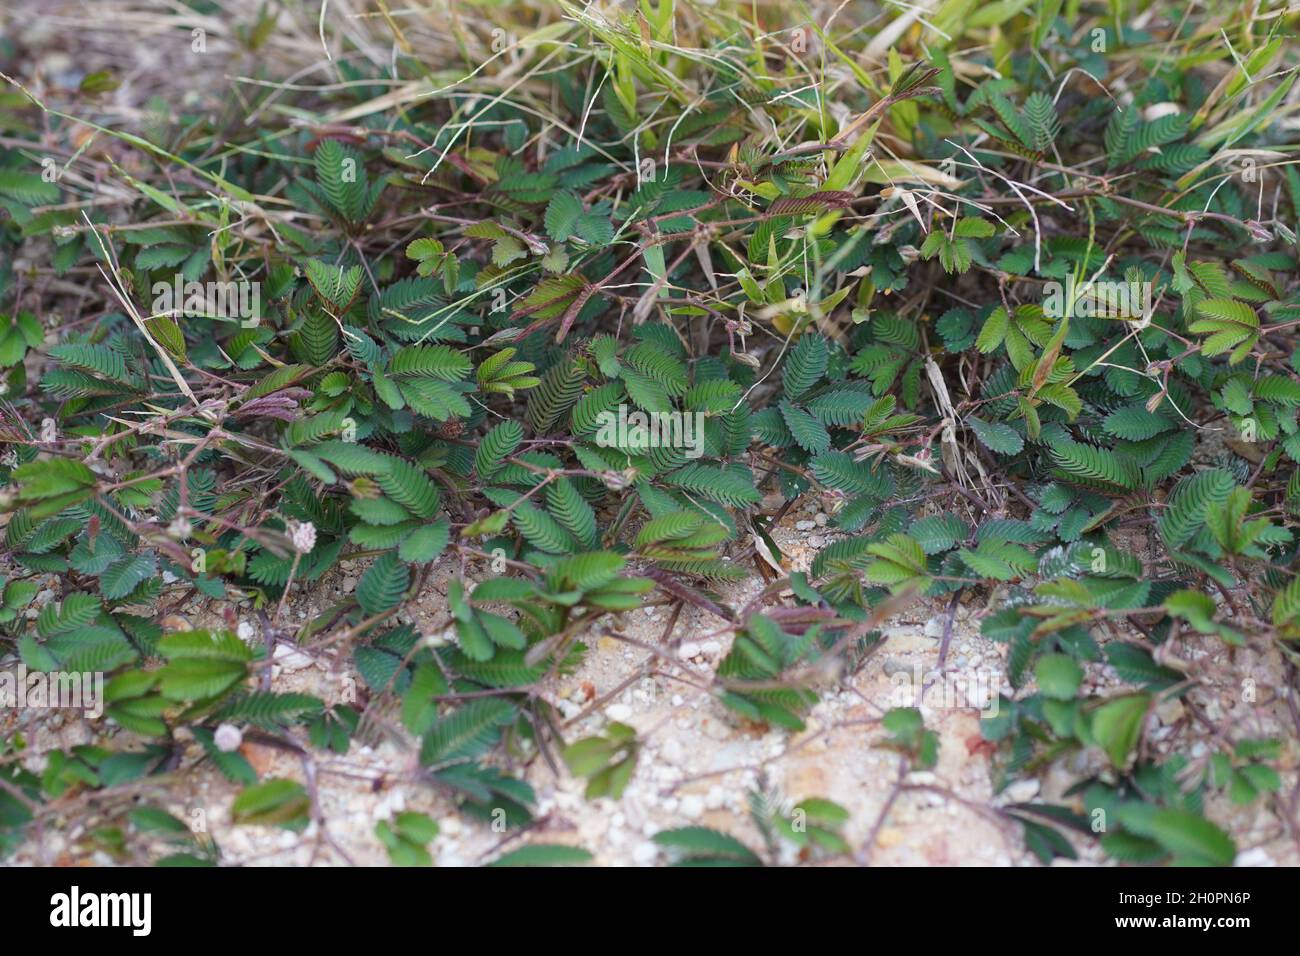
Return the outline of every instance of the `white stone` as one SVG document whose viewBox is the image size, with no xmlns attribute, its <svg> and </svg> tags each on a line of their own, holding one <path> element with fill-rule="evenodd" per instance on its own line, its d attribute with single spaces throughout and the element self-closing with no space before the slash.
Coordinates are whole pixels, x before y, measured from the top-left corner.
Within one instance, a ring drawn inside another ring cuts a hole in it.
<svg viewBox="0 0 1300 956">
<path fill-rule="evenodd" d="M 624 722 L 630 718 L 632 714 L 632 708 L 625 704 L 615 704 L 607 707 L 606 714 L 611 721 Z"/>
<path fill-rule="evenodd" d="M 699 656 L 702 652 L 701 645 L 692 641 L 682 642 L 677 652 L 679 658 L 685 660 L 689 660 Z"/>
<path fill-rule="evenodd" d="M 282 644 L 276 646 L 273 658 L 274 662 L 279 665 L 287 672 L 293 672 L 305 669 L 314 663 L 312 658 L 288 645 Z"/>
<path fill-rule="evenodd" d="M 1233 864 L 1240 867 L 1267 867 L 1276 866 L 1276 862 L 1260 847 L 1256 847 L 1238 854 Z"/>
<path fill-rule="evenodd" d="M 1040 786 L 1039 781 L 1033 778 L 1028 778 L 1015 781 L 1003 791 L 1003 795 L 1009 802 L 1018 803 L 1027 802 L 1038 794 Z"/>
<path fill-rule="evenodd" d="M 702 816 L 705 809 L 705 802 L 703 798 L 696 794 L 689 794 L 682 797 L 680 803 L 680 812 L 689 819 L 697 819 Z"/>
<path fill-rule="evenodd" d="M 677 737 L 673 736 L 666 739 L 660 751 L 662 756 L 665 761 L 673 763 L 677 763 L 684 759 L 685 755 L 684 746 Z"/>
</svg>

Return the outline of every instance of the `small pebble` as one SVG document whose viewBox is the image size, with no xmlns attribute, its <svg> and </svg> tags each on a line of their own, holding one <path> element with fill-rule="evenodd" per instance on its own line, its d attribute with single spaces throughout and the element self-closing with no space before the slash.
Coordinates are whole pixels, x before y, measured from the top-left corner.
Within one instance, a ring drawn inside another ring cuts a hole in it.
<svg viewBox="0 0 1300 956">
<path fill-rule="evenodd" d="M 638 865 L 648 865 L 654 861 L 658 852 L 658 848 L 656 844 L 649 842 L 643 842 L 634 847 L 632 854 L 633 861 Z"/>
<path fill-rule="evenodd" d="M 1234 865 L 1240 867 L 1269 867 L 1276 866 L 1275 862 L 1260 846 L 1240 853 L 1236 858 Z"/>
<path fill-rule="evenodd" d="M 1002 792 L 1009 802 L 1020 803 L 1027 802 L 1038 794 L 1040 785 L 1038 779 L 1028 778 L 1013 782 Z"/>
<path fill-rule="evenodd" d="M 276 646 L 273 658 L 274 662 L 288 672 L 293 672 L 307 668 L 313 664 L 312 658 L 288 645 L 281 644 Z"/>
</svg>

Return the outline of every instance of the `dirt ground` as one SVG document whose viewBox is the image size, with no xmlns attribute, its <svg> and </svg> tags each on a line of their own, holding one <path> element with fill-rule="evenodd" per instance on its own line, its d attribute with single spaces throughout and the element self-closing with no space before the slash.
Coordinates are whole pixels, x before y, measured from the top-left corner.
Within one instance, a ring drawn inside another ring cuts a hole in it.
<svg viewBox="0 0 1300 956">
<path fill-rule="evenodd" d="M 1070 804 L 1065 792 L 1074 781 L 1103 766 L 1098 754 L 1080 753 L 994 794 L 993 748 L 981 739 L 979 705 L 998 690 L 1010 694 L 1004 675 L 1004 647 L 980 637 L 981 602 L 956 607 L 944 675 L 922 700 L 922 714 L 941 740 L 937 767 L 900 777 L 900 757 L 885 747 L 879 717 L 890 707 L 915 701 L 908 693 L 918 674 L 930 675 L 938 660 L 947 608 L 919 606 L 884 627 L 885 640 L 857 671 L 824 691 L 801 733 L 755 729 L 724 708 L 706 689 L 714 669 L 729 647 L 730 632 L 719 619 L 686 604 L 669 630 L 669 606 L 643 607 L 584 636 L 590 652 L 576 673 L 556 679 L 544 692 L 565 718 L 568 740 L 596 734 L 610 719 L 633 725 L 644 746 L 635 775 L 620 799 L 584 800 L 585 782 L 533 755 L 524 772 L 539 796 L 534 825 L 504 834 L 457 813 L 452 799 L 415 780 L 418 743 L 386 735 L 370 746 L 354 745 L 346 756 L 315 753 L 309 763 L 286 751 L 244 742 L 243 752 L 263 775 L 315 780 L 320 818 L 301 833 L 232 824 L 229 809 L 238 789 L 216 770 L 192 741 L 178 774 L 145 785 L 137 794 L 192 824 L 199 820 L 227 864 L 384 864 L 387 856 L 374 833 L 375 823 L 405 809 L 422 811 L 438 821 L 442 831 L 430 848 L 437 866 L 477 865 L 528 842 L 573 844 L 586 848 L 603 865 L 650 865 L 668 861 L 666 851 L 650 840 L 658 830 L 698 823 L 731 833 L 757 849 L 764 845 L 749 812 L 751 791 L 788 804 L 810 797 L 830 798 L 851 814 L 843 833 L 854 852 L 848 857 L 799 856 L 793 845 L 782 845 L 775 860 L 784 863 L 869 863 L 873 865 L 1037 865 L 1014 824 L 994 812 L 1002 804 L 1042 799 Z M 1222 648 L 1184 643 L 1186 655 L 1215 654 L 1224 684 L 1193 691 L 1198 707 L 1214 722 L 1226 717 L 1245 736 L 1278 734 L 1292 742 L 1284 758 L 1284 785 L 1278 798 L 1245 808 L 1212 802 L 1209 814 L 1233 833 L 1243 866 L 1300 863 L 1294 838 L 1297 773 L 1292 719 L 1283 701 L 1238 702 L 1241 675 L 1257 675 L 1261 687 L 1282 668 L 1276 655 L 1243 648 L 1231 659 Z M 272 689 L 304 691 L 338 702 L 355 680 L 348 653 L 329 659 L 283 647 L 277 653 Z M 108 853 L 86 850 L 83 837 L 104 818 L 82 811 L 71 830 L 51 822 L 8 862 L 20 864 L 113 864 Z M 49 747 L 108 741 L 121 748 L 126 736 L 106 722 L 66 721 L 27 710 L 30 769 L 40 769 Z M 829 537 L 811 506 L 786 518 L 774 536 L 796 569 L 805 568 Z M 1177 704 L 1160 710 L 1147 738 L 1158 749 L 1190 737 L 1194 762 L 1209 756 L 1208 731 Z M 418 603 L 413 621 L 423 634 L 448 637 L 444 584 L 455 563 L 444 558 Z M 304 618 L 354 586 L 360 569 L 342 567 L 290 611 Z M 723 592 L 733 607 L 742 605 L 762 588 L 757 578 Z M 1102 665 L 1088 675 L 1095 684 L 1118 684 L 1118 676 Z M 1082 840 L 1079 864 L 1101 863 L 1099 851 Z M 206 626 L 205 609 L 185 609 L 194 626 Z M 677 660 L 670 664 L 638 644 L 661 648 Z M 0 716 L 1 732 L 15 721 L 12 713 Z"/>
</svg>

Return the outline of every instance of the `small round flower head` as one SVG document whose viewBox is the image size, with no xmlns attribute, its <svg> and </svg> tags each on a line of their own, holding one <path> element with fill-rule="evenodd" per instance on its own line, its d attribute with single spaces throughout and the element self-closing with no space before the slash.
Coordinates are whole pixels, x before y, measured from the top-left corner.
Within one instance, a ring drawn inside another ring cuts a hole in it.
<svg viewBox="0 0 1300 956">
<path fill-rule="evenodd" d="M 242 734 L 239 728 L 229 723 L 223 723 L 218 726 L 214 736 L 214 743 L 221 752 L 232 752 L 238 749 L 242 743 Z"/>
<path fill-rule="evenodd" d="M 289 527 L 291 540 L 294 548 L 299 554 L 309 554 L 316 545 L 316 530 L 312 522 L 291 522 Z"/>
<path fill-rule="evenodd" d="M 177 540 L 184 540 L 189 537 L 192 531 L 192 525 L 188 520 L 182 517 L 178 517 L 171 522 L 167 529 L 169 536 Z"/>
</svg>

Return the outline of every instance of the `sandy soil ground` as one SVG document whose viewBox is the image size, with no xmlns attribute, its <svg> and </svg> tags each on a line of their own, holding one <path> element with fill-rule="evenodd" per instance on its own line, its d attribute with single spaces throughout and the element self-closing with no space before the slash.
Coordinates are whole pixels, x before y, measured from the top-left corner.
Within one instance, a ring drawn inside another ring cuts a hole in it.
<svg viewBox="0 0 1300 956">
<path fill-rule="evenodd" d="M 853 854 L 831 859 L 780 844 L 772 860 L 784 863 L 869 863 L 875 865 L 1036 865 L 1016 826 L 994 812 L 1000 804 L 1041 799 L 1070 804 L 1067 787 L 1101 765 L 1096 754 L 1083 753 L 1049 766 L 1040 779 L 1021 780 L 995 795 L 993 749 L 981 737 L 979 700 L 1005 685 L 1002 647 L 979 636 L 980 602 L 956 607 L 945 673 L 967 690 L 953 693 L 952 680 L 936 682 L 921 703 L 926 722 L 941 738 L 937 767 L 900 777 L 900 757 L 885 747 L 879 717 L 891 707 L 907 701 L 917 675 L 931 673 L 938 659 L 947 609 L 920 606 L 884 627 L 885 639 L 857 671 L 823 694 L 800 734 L 740 722 L 705 687 L 731 639 L 720 620 L 687 604 L 673 622 L 667 606 L 647 607 L 606 623 L 584 639 L 590 649 L 581 668 L 547 687 L 545 695 L 565 717 L 569 740 L 591 735 L 614 719 L 634 726 L 644 746 L 636 772 L 621 799 L 584 800 L 582 782 L 533 754 L 524 771 L 539 797 L 535 824 L 503 834 L 457 813 L 452 799 L 414 780 L 417 746 L 399 736 L 383 735 L 343 756 L 315 753 L 311 759 L 246 741 L 242 750 L 262 775 L 315 780 L 321 819 L 301 833 L 232 824 L 229 809 L 237 791 L 191 743 L 179 774 L 144 783 L 133 799 L 153 801 L 187 822 L 200 821 L 228 864 L 382 864 L 388 859 L 374 832 L 375 823 L 405 809 L 423 811 L 438 821 L 442 831 L 430 848 L 438 866 L 475 865 L 529 842 L 574 844 L 588 849 L 600 865 L 649 865 L 668 861 L 667 852 L 649 839 L 662 829 L 699 823 L 731 833 L 758 850 L 764 845 L 748 809 L 754 790 L 781 804 L 822 796 L 843 805 L 851 816 L 843 831 Z M 1284 701 L 1239 702 L 1242 675 L 1266 679 L 1281 672 L 1277 655 L 1244 648 L 1231 657 L 1220 647 L 1183 644 L 1187 655 L 1214 654 L 1223 684 L 1195 691 L 1199 710 L 1249 736 L 1279 735 L 1291 742 L 1284 758 L 1284 786 L 1278 798 L 1241 809 L 1213 801 L 1209 813 L 1234 833 L 1245 865 L 1300 863 L 1294 839 L 1296 762 L 1292 719 Z M 86 849 L 84 835 L 121 808 L 73 814 L 70 830 L 52 820 L 9 863 L 112 864 L 109 854 Z M 278 653 L 273 689 L 306 691 L 337 702 L 356 679 L 348 655 L 321 658 L 285 647 Z M 49 747 L 93 742 L 127 743 L 109 724 L 23 713 L 33 745 L 26 763 L 38 770 Z M 1190 744 L 1195 763 L 1210 754 L 1209 731 L 1180 705 L 1162 708 L 1147 738 L 1157 749 Z M 806 567 L 829 537 L 810 510 L 787 516 L 775 538 L 797 569 Z M 444 561 L 416 606 L 414 623 L 427 635 L 446 625 L 445 583 L 453 563 Z M 359 569 L 343 567 L 292 612 L 304 617 L 354 585 Z M 723 597 L 738 607 L 762 588 L 757 580 L 729 588 Z M 1098 667 L 1088 679 L 1102 685 L 1120 682 L 1108 667 Z M 1098 850 L 1080 842 L 1080 863 L 1100 863 Z M 204 626 L 205 611 L 197 606 L 186 610 L 196 626 Z M 677 659 L 673 664 L 637 645 L 657 646 Z M 0 716 L 0 732 L 15 721 L 13 713 Z"/>
</svg>

